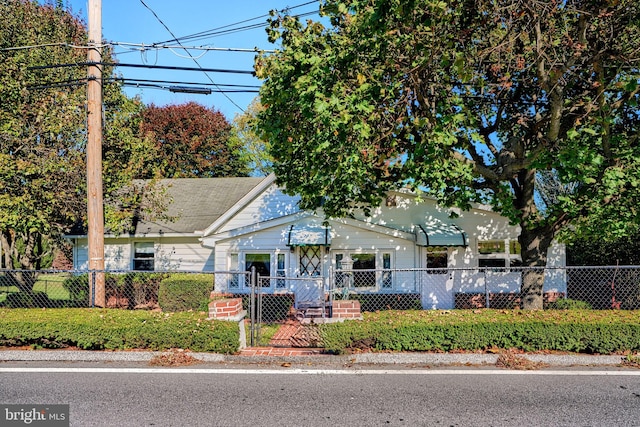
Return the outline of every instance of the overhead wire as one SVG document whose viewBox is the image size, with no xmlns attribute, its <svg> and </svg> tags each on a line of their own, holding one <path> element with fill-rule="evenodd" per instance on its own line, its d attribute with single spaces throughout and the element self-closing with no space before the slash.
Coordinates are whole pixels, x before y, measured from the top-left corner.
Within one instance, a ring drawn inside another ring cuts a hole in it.
<svg viewBox="0 0 640 427">
<path fill-rule="evenodd" d="M 210 89 L 211 92 L 221 93 L 225 92 L 236 93 L 258 93 L 260 86 L 254 85 L 222 84 L 213 85 L 209 83 L 144 79 L 137 79 L 117 77 L 104 78 L 103 83 L 117 83 L 124 86 L 135 87 L 155 88 L 159 89 L 170 90 L 182 87 L 195 88 L 211 86 L 216 86 L 216 89 Z M 73 79 L 30 85 L 26 86 L 28 90 L 37 90 L 67 87 L 81 86 L 86 84 L 88 78 L 82 78 L 78 79 Z"/>
<path fill-rule="evenodd" d="M 177 40 L 169 40 L 161 43 L 176 41 L 177 42 L 181 40 L 188 41 L 193 41 L 206 39 L 230 34 L 255 29 L 266 27 L 268 25 L 265 23 L 260 23 L 247 26 L 221 31 L 211 32 L 206 34 L 185 36 Z M 300 18 L 313 15 L 318 14 L 318 10 L 297 15 L 292 16 Z"/>
<path fill-rule="evenodd" d="M 247 19 L 230 24 L 197 33 L 176 38 L 158 43 L 167 43 L 180 40 L 183 41 L 190 39 L 198 39 L 209 34 L 218 35 L 227 33 L 219 31 L 232 27 L 259 19 L 270 17 L 269 13 Z M 278 12 L 284 12 L 306 6 L 312 4 L 317 4 L 319 0 L 314 0 L 282 9 Z M 249 26 L 241 27 L 227 31 L 233 32 L 253 29 L 266 26 L 265 22 L 250 25 Z M 318 11 L 314 11 L 299 15 L 298 16 L 300 17 L 318 13 Z"/>
<path fill-rule="evenodd" d="M 175 39 L 176 37 L 170 29 L 159 17 L 154 10 L 147 5 L 144 0 L 140 0 L 143 6 L 149 10 L 154 16 L 165 28 Z M 198 66 L 199 68 L 203 70 L 206 77 L 210 80 L 213 85 L 217 84 L 213 80 L 207 73 L 200 64 L 197 59 L 192 56 L 189 50 L 185 48 L 180 41 L 176 40 L 187 53 L 191 58 Z M 246 111 L 225 93 L 221 92 L 223 96 L 229 100 L 234 106 L 244 113 Z"/>
<path fill-rule="evenodd" d="M 241 74 L 254 75 L 255 71 L 243 70 L 221 69 L 212 68 L 172 66 L 152 65 L 145 64 L 125 63 L 101 62 L 79 62 L 75 63 L 70 63 L 46 65 L 34 66 L 27 67 L 28 70 L 36 70 L 71 67 L 81 66 L 98 65 L 114 67 L 146 68 L 151 69 L 177 70 L 184 71 L 198 71 L 222 73 Z M 215 85 L 215 82 L 210 82 Z"/>
</svg>

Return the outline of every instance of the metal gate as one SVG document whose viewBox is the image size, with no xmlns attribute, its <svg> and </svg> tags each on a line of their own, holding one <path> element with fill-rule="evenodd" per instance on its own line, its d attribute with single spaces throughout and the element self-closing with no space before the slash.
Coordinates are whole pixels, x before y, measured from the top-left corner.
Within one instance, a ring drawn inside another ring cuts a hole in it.
<svg viewBox="0 0 640 427">
<path fill-rule="evenodd" d="M 307 317 L 327 317 L 327 310 L 330 306 L 324 284 L 325 278 L 321 276 L 315 277 L 299 277 L 291 278 L 260 276 L 252 266 L 249 277 L 250 292 L 248 306 L 250 320 L 249 335 L 249 342 L 252 347 L 260 344 L 261 330 L 265 321 L 278 323 L 283 322 L 290 316 L 292 305 L 295 310 L 296 317 L 301 320 Z M 270 291 L 264 292 L 273 288 L 272 284 L 284 280 L 284 285 L 278 287 L 278 292 L 274 294 Z"/>
</svg>

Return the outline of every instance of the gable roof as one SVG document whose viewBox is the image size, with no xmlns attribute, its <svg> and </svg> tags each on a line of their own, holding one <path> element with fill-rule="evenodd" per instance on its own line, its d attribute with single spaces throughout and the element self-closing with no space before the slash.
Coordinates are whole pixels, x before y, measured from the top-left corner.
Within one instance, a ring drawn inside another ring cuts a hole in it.
<svg viewBox="0 0 640 427">
<path fill-rule="evenodd" d="M 169 201 L 167 208 L 166 215 L 173 220 L 138 221 L 135 227 L 134 235 L 138 236 L 161 235 L 186 235 L 200 234 L 221 217 L 268 177 L 228 177 L 223 178 L 193 178 L 165 179 L 159 180 L 158 184 L 166 188 L 166 196 Z M 86 227 L 75 227 L 66 237 L 73 237 L 86 236 L 87 232 Z"/>
<path fill-rule="evenodd" d="M 232 178 L 195 178 L 163 179 L 158 182 L 167 189 L 167 195 L 172 202 L 168 205 L 167 216 L 176 217 L 175 221 L 163 221 L 159 220 L 151 222 L 139 221 L 136 227 L 135 234 L 173 234 L 177 233 L 181 234 L 198 232 L 202 232 L 231 208 L 248 193 L 265 179 L 264 177 L 236 177 Z"/>
</svg>

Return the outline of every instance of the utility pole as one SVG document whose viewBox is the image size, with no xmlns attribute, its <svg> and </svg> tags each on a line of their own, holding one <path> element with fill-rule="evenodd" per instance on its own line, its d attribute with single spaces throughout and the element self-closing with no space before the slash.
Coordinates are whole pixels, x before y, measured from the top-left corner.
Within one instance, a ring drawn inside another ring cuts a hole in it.
<svg viewBox="0 0 640 427">
<path fill-rule="evenodd" d="M 87 97 L 87 198 L 88 234 L 88 249 L 90 280 L 90 299 L 98 307 L 105 307 L 104 252 L 104 225 L 102 167 L 102 68 L 102 49 L 101 18 L 101 0 L 88 0 L 88 31 L 89 41 L 88 46 Z"/>
</svg>

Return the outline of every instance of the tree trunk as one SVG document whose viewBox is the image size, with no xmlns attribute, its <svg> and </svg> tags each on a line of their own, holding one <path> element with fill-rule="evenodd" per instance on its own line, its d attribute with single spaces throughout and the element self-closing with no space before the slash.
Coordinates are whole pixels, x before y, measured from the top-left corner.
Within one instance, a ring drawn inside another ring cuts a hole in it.
<svg viewBox="0 0 640 427">
<path fill-rule="evenodd" d="M 34 254 L 36 247 L 39 243 L 39 236 L 30 235 L 21 240 L 14 231 L 9 230 L 1 232 L 0 243 L 2 245 L 5 268 L 9 271 L 7 275 L 10 284 L 17 287 L 20 292 L 31 293 L 37 278 L 37 258 Z M 16 261 L 19 265 L 20 271 L 13 271 Z M 18 240 L 24 243 L 24 247 L 19 249 Z"/>
<path fill-rule="evenodd" d="M 554 236 L 551 228 L 540 228 L 529 230 L 523 226 L 519 239 L 521 246 L 521 253 L 524 267 L 531 267 L 524 270 L 522 274 L 521 297 L 523 309 L 532 310 L 543 309 L 543 289 L 545 268 L 547 261 L 547 253 Z"/>
<path fill-rule="evenodd" d="M 22 270 L 20 271 L 11 271 L 9 274 L 10 279 L 12 284 L 18 288 L 20 292 L 27 293 L 33 293 L 33 288 L 37 279 L 37 271 L 32 271 Z"/>
</svg>

